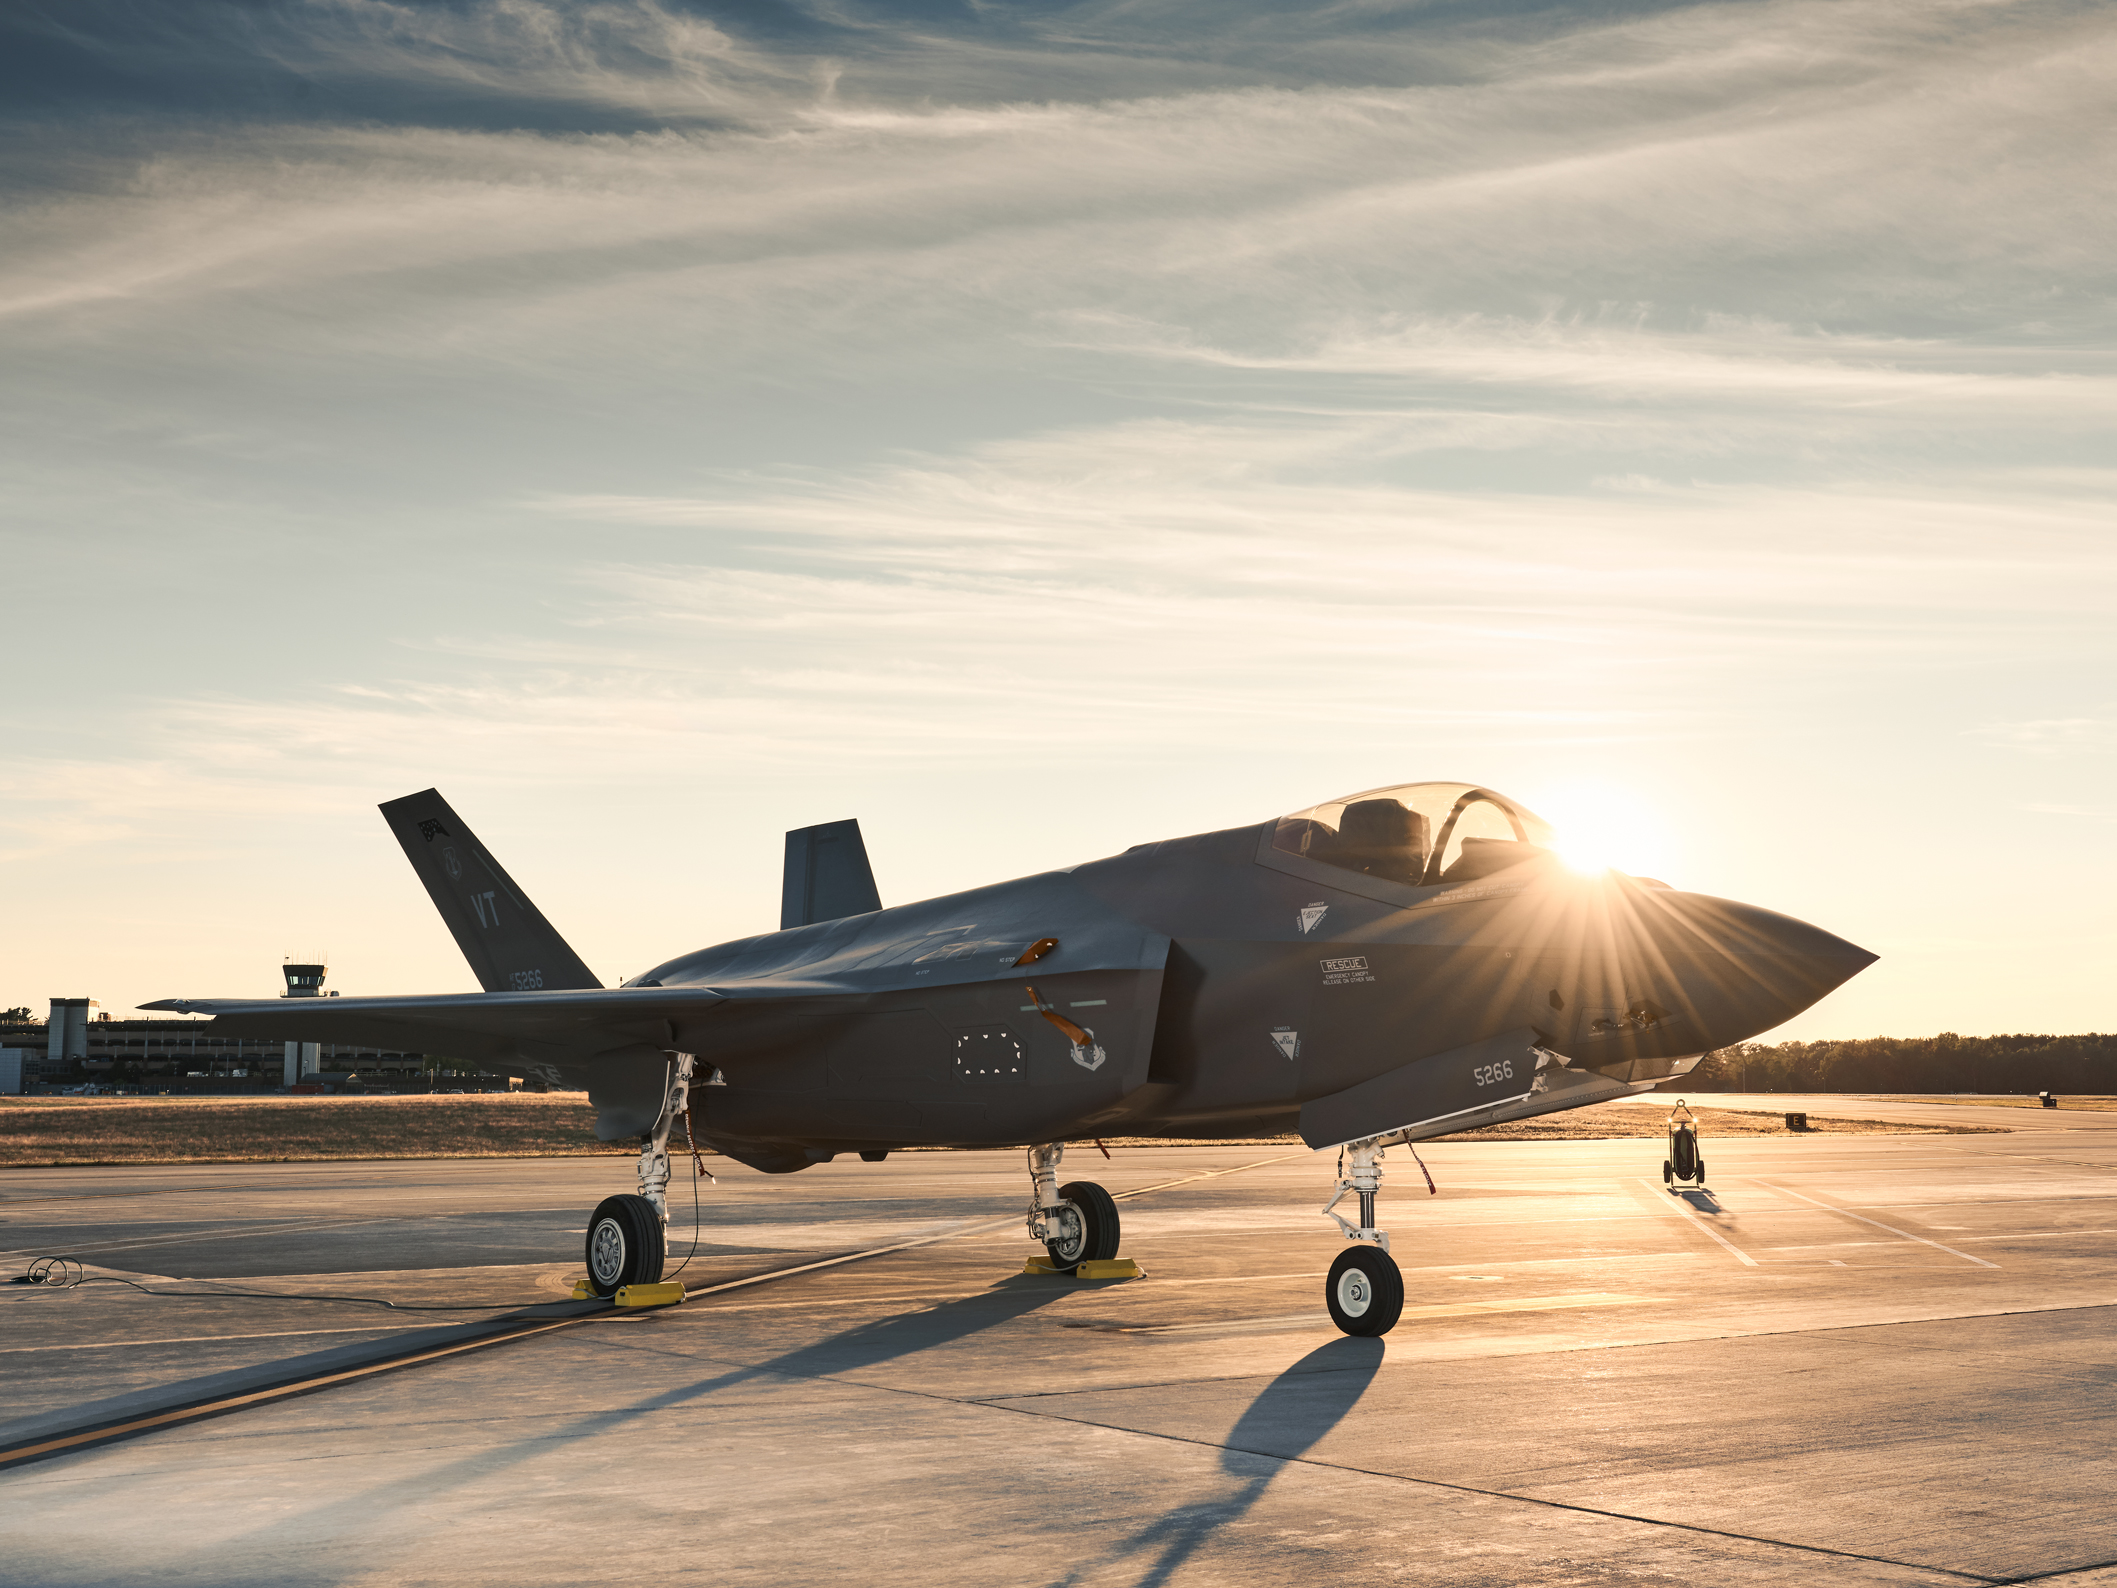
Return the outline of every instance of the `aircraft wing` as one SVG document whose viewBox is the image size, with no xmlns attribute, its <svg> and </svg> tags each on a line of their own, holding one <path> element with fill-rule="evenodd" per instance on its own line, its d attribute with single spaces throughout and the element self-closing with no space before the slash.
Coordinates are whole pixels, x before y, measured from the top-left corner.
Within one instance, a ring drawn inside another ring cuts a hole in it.
<svg viewBox="0 0 2117 1588">
<path fill-rule="evenodd" d="M 172 998 L 140 1006 L 147 1009 L 213 1016 L 215 1029 L 233 1035 L 433 1051 L 467 1059 L 498 1059 L 517 1054 L 529 1059 L 578 1064 L 594 1054 L 631 1043 L 678 1046 L 677 1028 L 730 1005 L 814 997 L 848 990 L 835 983 L 787 979 L 730 984 L 720 988 L 680 987 L 468 993 L 412 996 L 245 1000 Z"/>
</svg>

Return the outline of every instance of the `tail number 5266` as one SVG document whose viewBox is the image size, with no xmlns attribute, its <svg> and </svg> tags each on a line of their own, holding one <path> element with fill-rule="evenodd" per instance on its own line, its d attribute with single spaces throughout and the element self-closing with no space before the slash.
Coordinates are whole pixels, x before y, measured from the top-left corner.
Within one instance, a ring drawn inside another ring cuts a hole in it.
<svg viewBox="0 0 2117 1588">
<path fill-rule="evenodd" d="M 1473 1077 L 1479 1086 L 1487 1086 L 1505 1080 L 1512 1080 L 1515 1074 L 1511 1060 L 1473 1068 Z"/>
</svg>

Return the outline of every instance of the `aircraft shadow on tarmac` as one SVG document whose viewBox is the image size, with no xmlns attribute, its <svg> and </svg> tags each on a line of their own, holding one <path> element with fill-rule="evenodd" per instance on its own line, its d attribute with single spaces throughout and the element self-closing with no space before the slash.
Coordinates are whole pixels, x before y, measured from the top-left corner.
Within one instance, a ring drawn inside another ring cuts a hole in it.
<svg viewBox="0 0 2117 1588">
<path fill-rule="evenodd" d="M 1173 1508 L 1097 1561 L 1056 1580 L 1055 1588 L 1066 1588 L 1122 1559 L 1149 1556 L 1137 1588 L 1161 1588 L 1215 1533 L 1238 1520 L 1259 1501 L 1286 1461 L 1298 1460 L 1343 1419 L 1360 1399 L 1384 1362 L 1385 1342 L 1378 1338 L 1343 1337 L 1327 1343 L 1284 1370 L 1255 1399 L 1233 1426 L 1223 1445 L 1220 1466 L 1232 1486 L 1216 1497 Z"/>
<path fill-rule="evenodd" d="M 338 1491 L 325 1504 L 277 1518 L 245 1539 L 222 1537 L 212 1546 L 218 1580 L 230 1586 L 280 1580 L 278 1566 L 251 1580 L 236 1563 L 247 1557 L 276 1562 L 280 1550 L 351 1532 L 399 1508 L 429 1504 L 442 1494 L 491 1482 L 497 1473 L 551 1455 L 571 1442 L 600 1436 L 736 1386 L 767 1380 L 840 1377 L 972 1337 L 999 1324 L 1022 1318 L 1073 1292 L 1073 1287 L 1033 1281 L 1008 1283 L 922 1311 L 865 1324 L 756 1364 L 730 1368 L 556 1424 L 540 1423 L 535 1433 L 432 1468 L 418 1469 L 355 1492 Z M 1238 1419 L 1222 1447 L 1221 1468 L 1233 1482 L 1232 1492 L 1171 1510 L 1107 1555 L 1102 1564 L 1148 1554 L 1141 1588 L 1165 1583 L 1211 1536 L 1257 1504 L 1283 1461 L 1297 1459 L 1333 1428 L 1360 1399 L 1385 1358 L 1382 1340 L 1344 1337 L 1313 1351 L 1276 1377 Z M 626 1342 L 676 1354 L 692 1343 L 678 1338 L 653 1339 L 658 1330 L 641 1320 L 618 1325 Z M 350 1551 L 339 1558 L 348 1577 L 370 1577 L 382 1563 Z M 465 1385 L 458 1391 L 472 1404 L 492 1405 L 483 1392 Z M 424 1404 L 445 1416 L 447 1396 L 429 1391 Z M 304 1551 L 313 1582 L 328 1559 Z M 1078 1571 L 1058 1583 L 1076 1582 Z"/>
<path fill-rule="evenodd" d="M 287 1547 L 304 1548 L 306 1581 L 324 1580 L 329 1560 L 305 1549 L 317 1539 L 343 1536 L 400 1507 L 417 1507 L 451 1491 L 489 1483 L 496 1474 L 554 1453 L 572 1441 L 605 1436 L 634 1421 L 667 1412 L 722 1390 L 773 1378 L 810 1379 L 841 1376 L 964 1339 L 1076 1293 L 1072 1286 L 1040 1280 L 1011 1280 L 981 1294 L 858 1327 L 754 1365 L 736 1367 L 561 1422 L 539 1424 L 535 1434 L 483 1450 L 437 1468 L 417 1470 L 366 1489 L 335 1494 L 328 1503 L 279 1518 L 245 1538 L 223 1538 L 212 1546 L 215 1580 L 227 1588 L 284 1581 L 277 1565 L 246 1578 L 233 1564 L 255 1549 L 270 1563 Z M 640 1318 L 588 1327 L 622 1329 L 624 1342 L 666 1352 L 672 1364 L 703 1343 L 679 1338 L 656 1342 L 654 1322 Z M 346 1578 L 371 1579 L 381 1563 L 348 1550 L 340 1557 Z M 430 1390 L 421 1403 L 430 1415 L 450 1416 L 448 1391 Z M 458 1387 L 465 1406 L 493 1404 L 482 1391 Z M 1379 1342 L 1347 1340 L 1338 1344 L 1379 1346 Z"/>
</svg>

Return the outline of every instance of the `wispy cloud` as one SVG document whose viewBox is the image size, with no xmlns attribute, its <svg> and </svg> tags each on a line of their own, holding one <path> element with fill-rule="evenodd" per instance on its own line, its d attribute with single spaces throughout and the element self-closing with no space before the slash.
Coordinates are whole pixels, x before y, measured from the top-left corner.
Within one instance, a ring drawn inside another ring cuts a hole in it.
<svg viewBox="0 0 2117 1588">
<path fill-rule="evenodd" d="M 2106 751 L 2117 746 L 2117 720 L 2104 717 L 2077 717 L 1985 724 L 1972 731 L 1984 743 L 2038 755 L 2064 755 Z M 2038 807 L 2057 810 L 2061 807 Z"/>
<path fill-rule="evenodd" d="M 1052 773 L 1071 793 L 1041 808 L 1083 849 L 1150 836 L 1141 803 L 1189 824 L 1434 770 L 1533 782 L 1563 768 L 1688 788 L 1730 874 L 1867 910 L 1855 872 L 1908 899 L 1965 803 L 2020 811 L 2023 766 L 2056 820 L 2107 766 L 2114 366 L 2106 261 L 2117 254 L 2108 16 L 2078 4 L 1773 0 L 1574 15 L 1152 3 L 920 12 L 838 3 L 710 15 L 674 0 L 204 3 L 178 14 L 86 0 L 0 18 L 0 112 L 16 130 L 0 259 L 0 482 L 31 607 L 11 699 L 7 847 L 25 865 L 164 864 L 203 823 L 238 833 L 446 778 L 545 812 L 585 795 L 680 808 L 702 788 L 962 790 L 962 832 Z M 1889 860 L 1813 809 L 1826 782 L 1840 808 L 1890 812 Z"/>
</svg>

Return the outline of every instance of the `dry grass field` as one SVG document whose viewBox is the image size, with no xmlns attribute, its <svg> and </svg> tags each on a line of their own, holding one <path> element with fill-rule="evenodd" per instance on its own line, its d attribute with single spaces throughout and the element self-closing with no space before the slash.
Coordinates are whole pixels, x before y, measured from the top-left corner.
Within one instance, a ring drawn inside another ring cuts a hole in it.
<svg viewBox="0 0 2117 1588">
<path fill-rule="evenodd" d="M 1633 1104 L 1596 1111 L 1550 1116 L 1464 1132 L 1444 1139 L 1565 1139 L 1662 1137 L 1667 1134 L 1668 1108 L 1643 1104 Z M 1806 1132 L 1788 1131 L 1783 1113 L 1696 1107 L 1693 1111 L 1702 1137 L 1815 1135 L 1822 1134 L 1936 1134 L 1993 1133 L 1998 1127 L 1936 1124 L 1930 1125 L 1811 1116 Z M 1638 1115 L 1636 1122 L 1621 1116 Z"/>
<path fill-rule="evenodd" d="M 1559 1114 L 1464 1131 L 1433 1139 L 1449 1141 L 1562 1139 L 1567 1140 L 1660 1138 L 1667 1134 L 1668 1107 L 1651 1104 L 1630 1105 Z M 1788 1131 L 1781 1112 L 1697 1108 L 1692 1111 L 1704 1137 L 1840 1134 L 1941 1134 L 1994 1133 L 1999 1127 L 1944 1124 L 1912 1124 L 1812 1116 L 1806 1132 Z M 1299 1136 L 1289 1133 L 1266 1137 L 1246 1137 L 1192 1145 L 1299 1144 Z M 1110 1147 L 1181 1145 L 1151 1138 L 1112 1138 L 1106 1142 Z"/>
<path fill-rule="evenodd" d="M 209 1162 L 269 1162 L 410 1158 L 536 1157 L 634 1153 L 633 1143 L 601 1144 L 593 1136 L 593 1112 L 582 1093 L 388 1097 L 118 1098 L 0 1098 L 0 1167 Z M 1444 1140 L 1657 1138 L 1666 1132 L 1666 1109 L 1641 1105 L 1562 1115 L 1463 1132 Z M 1699 1109 L 1701 1133 L 1709 1137 L 1788 1134 L 1779 1113 Z M 1989 1127 L 1908 1125 L 1814 1117 L 1809 1134 L 1980 1133 Z M 1290 1134 L 1188 1145 L 1299 1144 Z M 1112 1138 L 1108 1146 L 1172 1145 L 1152 1138 Z"/>
<path fill-rule="evenodd" d="M 0 1165 L 20 1167 L 130 1163 L 253 1162 L 360 1159 L 562 1156 L 636 1152 L 631 1144 L 604 1145 L 594 1139 L 593 1113 L 583 1093 L 385 1097 L 121 1098 L 0 1098 Z"/>
<path fill-rule="evenodd" d="M 2017 1094 L 1906 1095 L 1892 1095 L 1884 1099 L 1877 1094 L 1865 1094 L 1878 1100 L 1964 1106 L 2040 1109 L 2042 1105 L 2037 1097 Z M 2117 1111 L 2117 1097 L 2085 1095 L 2060 1095 L 2056 1100 L 2056 1110 Z"/>
</svg>

